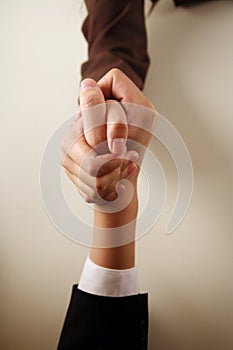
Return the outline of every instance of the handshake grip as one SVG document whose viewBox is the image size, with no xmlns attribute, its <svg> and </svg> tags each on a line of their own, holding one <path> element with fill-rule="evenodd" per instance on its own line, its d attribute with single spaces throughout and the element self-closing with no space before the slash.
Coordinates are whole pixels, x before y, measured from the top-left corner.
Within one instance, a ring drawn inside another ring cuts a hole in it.
<svg viewBox="0 0 233 350">
<path fill-rule="evenodd" d="M 60 152 L 60 145 L 62 149 L 62 158 L 60 162 L 64 170 L 86 202 L 93 203 L 99 210 L 113 212 L 125 207 L 135 193 L 139 168 L 143 169 L 147 184 L 143 190 L 143 196 L 146 195 L 146 203 L 141 214 L 137 217 L 136 234 L 131 237 L 127 233 L 127 241 L 125 241 L 125 230 L 134 232 L 135 220 L 129 223 L 130 227 L 119 225 L 110 230 L 101 228 L 98 242 L 94 242 L 96 247 L 116 247 L 139 238 L 145 234 L 155 225 L 163 211 L 166 198 L 166 183 L 164 173 L 159 162 L 156 157 L 150 150 L 146 151 L 152 136 L 161 142 L 170 154 L 176 166 L 178 178 L 178 190 L 175 204 L 165 229 L 165 233 L 172 233 L 179 225 L 185 216 L 190 204 L 193 186 L 193 172 L 191 159 L 187 148 L 181 136 L 174 126 L 165 118 L 156 112 L 152 104 L 141 92 L 127 76 L 117 69 L 111 69 L 98 83 L 91 79 L 86 79 L 81 83 L 80 98 L 80 109 L 76 116 L 66 120 L 55 131 L 48 141 L 42 157 L 40 171 L 40 184 L 42 199 L 48 215 L 56 227 L 66 236 L 83 245 L 93 246 L 93 226 L 87 225 L 80 216 L 81 210 L 75 216 L 66 201 L 61 184 L 62 174 L 59 164 Z"/>
<path fill-rule="evenodd" d="M 87 182 L 82 184 L 86 190 L 86 199 L 95 199 L 95 193 L 104 192 L 108 185 L 109 171 L 113 168 L 110 185 L 114 184 L 114 178 L 122 161 L 121 157 L 125 157 L 127 162 L 131 162 L 127 169 L 133 165 L 142 166 L 148 185 L 148 190 L 143 188 L 143 192 L 148 194 L 146 205 L 137 220 L 136 240 L 145 234 L 155 225 L 163 211 L 166 195 L 166 184 L 163 172 L 159 169 L 158 161 L 149 149 L 143 157 L 147 146 L 150 140 L 150 132 L 156 126 L 152 136 L 161 142 L 169 152 L 177 168 L 178 180 L 178 188 L 176 200 L 174 207 L 165 230 L 166 233 L 173 233 L 187 213 L 191 199 L 193 186 L 193 172 L 191 159 L 187 148 L 181 136 L 172 124 L 161 115 L 143 106 L 122 101 L 121 105 L 127 117 L 128 136 L 126 143 L 126 153 L 116 154 L 109 152 L 108 141 L 104 140 L 105 146 L 108 150 L 106 154 L 99 154 L 87 144 L 84 135 L 83 117 L 80 112 L 73 123 L 73 117 L 63 122 L 53 133 L 49 139 L 42 156 L 40 171 L 40 186 L 43 203 L 47 213 L 54 225 L 67 237 L 85 246 L 93 246 L 93 228 L 85 223 L 79 216 L 81 212 L 75 215 L 66 202 L 61 184 L 62 174 L 59 164 L 61 139 L 64 134 L 62 141 L 62 165 L 67 173 L 78 189 L 78 182 Z M 111 247 L 115 247 L 125 243 L 124 228 L 111 228 Z M 110 234 L 109 230 L 101 229 L 101 242 L 96 242 L 96 247 L 104 247 L 109 246 L 109 240 L 105 239 Z M 105 108 L 104 130 L 106 131 L 106 106 L 94 106 L 92 112 Z M 88 115 L 86 108 L 83 112 L 84 118 Z M 106 211 L 107 205 L 102 205 L 102 209 Z M 97 172 L 99 168 L 102 173 L 102 175 Z M 95 121 L 97 128 L 100 123 Z M 84 132 L 88 132 L 89 126 Z M 123 191 L 123 197 L 127 191 Z"/>
<path fill-rule="evenodd" d="M 98 206 L 98 210 L 110 213 L 116 212 L 124 209 L 130 202 L 135 191 L 129 179 L 132 174 L 128 170 L 132 168 L 138 174 L 146 150 L 156 125 L 157 115 L 156 111 L 143 106 L 131 103 L 109 100 L 103 103 L 90 107 L 84 108 L 72 126 L 63 140 L 63 150 L 66 155 L 73 154 L 73 150 L 75 146 L 86 142 L 90 150 L 86 152 L 80 151 L 80 147 L 75 151 L 84 154 L 79 161 L 79 173 L 86 173 L 85 179 L 90 176 L 95 184 L 92 188 L 92 198 L 86 198 L 86 201 L 94 203 Z M 112 182 L 116 182 L 115 186 L 117 195 L 111 200 L 107 200 L 101 196 L 100 189 L 97 183 L 97 179 L 103 177 L 107 178 L 108 174 L 112 174 L 115 170 L 115 179 L 109 175 Z M 78 181 L 81 185 L 82 180 Z"/>
</svg>

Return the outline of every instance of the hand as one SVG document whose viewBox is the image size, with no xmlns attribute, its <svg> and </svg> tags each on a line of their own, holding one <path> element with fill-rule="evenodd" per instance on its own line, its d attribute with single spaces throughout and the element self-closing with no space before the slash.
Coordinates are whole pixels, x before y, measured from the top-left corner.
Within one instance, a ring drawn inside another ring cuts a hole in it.
<svg viewBox="0 0 233 350">
<path fill-rule="evenodd" d="M 137 154 L 134 152 L 127 152 L 125 156 L 130 160 L 124 162 L 116 156 L 126 151 L 125 145 L 127 136 L 127 127 L 125 114 L 121 106 L 118 102 L 110 103 L 104 104 L 104 97 L 100 89 L 95 81 L 91 79 L 87 79 L 82 82 L 82 87 L 80 93 L 80 112 L 71 127 L 69 131 L 62 140 L 62 145 L 63 157 L 61 163 L 64 168 L 66 173 L 76 186 L 79 192 L 87 202 L 97 203 L 100 195 L 104 200 L 111 201 L 117 197 L 117 193 L 124 189 L 122 187 L 116 188 L 118 181 L 124 178 L 129 178 L 137 168 L 132 162 L 137 160 Z M 110 148 L 113 154 L 108 153 Z M 109 142 L 106 142 L 107 138 Z"/>
<path fill-rule="evenodd" d="M 118 69 L 114 68 L 107 73 L 98 83 L 98 84 L 102 91 L 105 99 L 114 98 L 122 104 L 126 114 L 128 126 L 128 137 L 127 148 L 128 150 L 133 149 L 137 151 L 140 155 L 140 161 L 142 161 L 146 148 L 150 141 L 157 118 L 157 113 L 152 103 L 148 100 L 131 80 L 123 73 Z M 131 139 L 133 142 L 129 143 Z M 141 144 L 144 147 L 140 147 Z"/>
<path fill-rule="evenodd" d="M 126 102 L 132 111 L 131 106 L 145 107 L 146 114 L 150 109 L 153 120 L 155 116 L 155 109 L 151 103 L 134 84 L 131 80 L 124 75 L 119 69 L 114 69 L 109 72 L 97 83 L 91 79 L 86 79 L 81 83 L 80 102 L 80 112 L 74 122 L 71 129 L 62 141 L 62 148 L 65 155 L 62 165 L 63 165 L 67 174 L 77 187 L 80 193 L 87 202 L 96 202 L 99 195 L 107 201 L 113 201 L 117 196 L 116 183 L 123 178 L 129 178 L 135 172 L 135 180 L 139 172 L 134 164 L 130 162 L 137 160 L 137 155 L 133 152 L 127 154 L 129 161 L 121 161 L 120 159 L 112 156 L 125 152 L 125 144 L 126 138 L 135 141 L 140 145 L 147 147 L 151 137 L 150 129 L 154 123 L 149 123 L 149 127 L 144 131 L 145 119 L 141 116 L 137 116 L 137 126 L 131 124 L 127 125 L 130 116 L 126 114 L 119 102 L 107 100 L 105 105 L 105 99 L 114 98 L 122 103 L 127 108 Z M 144 149 L 137 149 L 143 158 Z M 133 112 L 142 112 L 134 109 Z M 131 146 L 128 141 L 128 149 Z M 109 150 L 113 153 L 108 155 Z M 101 144 L 103 147 L 96 147 Z M 108 140 L 108 148 L 107 145 L 106 140 Z"/>
<path fill-rule="evenodd" d="M 157 113 L 153 105 L 143 94 L 137 87 L 120 69 L 114 68 L 107 73 L 103 78 L 98 81 L 98 86 L 100 87 L 105 99 L 106 100 L 114 98 L 116 100 L 122 103 L 130 104 L 144 107 L 153 114 L 156 120 Z M 144 145 L 145 147 L 149 144 L 152 133 L 154 125 L 151 125 L 151 132 L 144 133 L 142 129 L 136 127 L 130 128 L 128 124 L 128 138 L 132 139 Z M 145 120 L 142 120 L 141 126 L 145 123 Z"/>
</svg>

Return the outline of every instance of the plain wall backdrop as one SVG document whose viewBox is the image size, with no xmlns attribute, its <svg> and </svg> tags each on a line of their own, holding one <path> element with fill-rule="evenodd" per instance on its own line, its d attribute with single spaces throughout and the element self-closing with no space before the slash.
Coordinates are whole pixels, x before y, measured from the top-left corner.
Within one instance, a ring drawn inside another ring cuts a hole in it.
<svg viewBox="0 0 233 350">
<path fill-rule="evenodd" d="M 233 346 L 233 228 L 233 185 L 232 181 L 233 153 L 233 1 L 215 1 L 189 8 L 175 8 L 171 0 L 161 0 L 147 21 L 150 51 L 152 62 L 144 91 L 160 112 L 179 130 L 189 149 L 193 163 L 195 182 L 191 206 L 182 223 L 172 235 L 165 235 L 164 227 L 174 202 L 177 189 L 177 177 L 173 163 L 165 149 L 159 143 L 153 142 L 151 146 L 163 165 L 168 184 L 168 197 L 164 213 L 157 226 L 137 243 L 137 260 L 141 290 L 150 292 L 150 350 L 231 350 Z M 44 147 L 55 128 L 76 111 L 80 76 L 79 69 L 87 54 L 87 47 L 80 29 L 85 13 L 85 7 L 80 0 L 21 0 L 0 0 L 0 42 L 1 112 L 0 143 L 1 160 L 0 185 L 1 189 L 0 258 L 1 263 L 0 290 L 1 303 L 0 312 L 1 331 L 0 338 L 0 348 L 6 350 L 51 350 L 56 348 L 70 296 L 72 284 L 78 282 L 88 249 L 72 242 L 57 231 L 45 213 L 40 196 L 39 177 L 40 161 Z"/>
</svg>

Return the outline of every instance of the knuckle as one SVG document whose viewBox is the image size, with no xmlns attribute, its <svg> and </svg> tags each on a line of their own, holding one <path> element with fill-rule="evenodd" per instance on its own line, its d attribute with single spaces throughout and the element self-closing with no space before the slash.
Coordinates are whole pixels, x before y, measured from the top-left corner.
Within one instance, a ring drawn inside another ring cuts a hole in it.
<svg viewBox="0 0 233 350">
<path fill-rule="evenodd" d="M 85 95 L 83 99 L 83 107 L 86 108 L 90 107 L 96 104 L 99 100 L 99 95 L 97 91 L 93 90 L 94 91 L 88 91 Z"/>
<path fill-rule="evenodd" d="M 93 177 L 96 176 L 96 169 L 95 164 L 92 163 L 94 162 L 89 162 L 91 163 L 88 163 L 87 169 L 88 167 L 87 171 L 88 169 L 88 174 Z"/>
<path fill-rule="evenodd" d="M 85 200 L 87 203 L 92 203 L 92 200 L 87 196 L 86 195 Z"/>
<path fill-rule="evenodd" d="M 84 199 L 86 203 L 92 203 L 92 201 L 90 197 L 86 195 L 82 197 L 84 198 L 82 199 Z"/>
<path fill-rule="evenodd" d="M 89 200 L 90 198 L 92 202 L 94 202 L 96 198 L 96 191 L 93 189 L 91 189 L 88 198 L 89 196 Z"/>
<path fill-rule="evenodd" d="M 107 194 L 103 197 L 104 200 L 110 202 L 116 199 L 118 195 L 117 195 L 116 191 L 113 191 Z"/>
<path fill-rule="evenodd" d="M 65 165 L 65 158 L 63 157 L 61 157 L 59 163 L 63 168 Z"/>
<path fill-rule="evenodd" d="M 115 67 L 111 69 L 109 73 L 115 76 L 117 76 L 121 74 L 122 74 L 121 70 L 118 68 Z"/>
<path fill-rule="evenodd" d="M 96 179 L 96 183 L 95 187 L 96 185 L 96 190 L 99 191 L 104 191 L 106 189 L 106 185 L 97 178 Z"/>
<path fill-rule="evenodd" d="M 93 191 L 89 191 L 91 192 L 87 195 L 85 195 L 85 198 L 84 198 L 87 203 L 95 203 L 96 201 L 96 195 L 94 189 Z"/>
<path fill-rule="evenodd" d="M 91 198 L 86 194 L 80 191 L 79 188 L 77 188 L 80 195 L 83 199 L 84 201 L 88 203 L 92 203 Z"/>
</svg>

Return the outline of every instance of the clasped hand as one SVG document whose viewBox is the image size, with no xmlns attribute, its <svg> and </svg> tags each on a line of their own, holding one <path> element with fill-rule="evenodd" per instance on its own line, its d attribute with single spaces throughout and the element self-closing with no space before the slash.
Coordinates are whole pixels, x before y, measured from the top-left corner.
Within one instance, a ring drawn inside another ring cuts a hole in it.
<svg viewBox="0 0 233 350">
<path fill-rule="evenodd" d="M 141 163 L 145 150 L 149 143 L 155 124 L 157 114 L 152 104 L 142 93 L 128 77 L 118 69 L 111 69 L 98 83 L 91 79 L 86 79 L 82 81 L 80 91 L 80 106 L 78 114 L 67 133 L 64 137 L 61 144 L 62 154 L 61 164 L 68 176 L 77 188 L 80 194 L 86 202 L 93 203 L 98 203 L 100 198 L 108 202 L 114 200 L 121 192 L 125 191 L 125 187 L 121 183 L 122 178 L 131 181 L 136 190 L 139 168 L 138 164 Z"/>
</svg>

